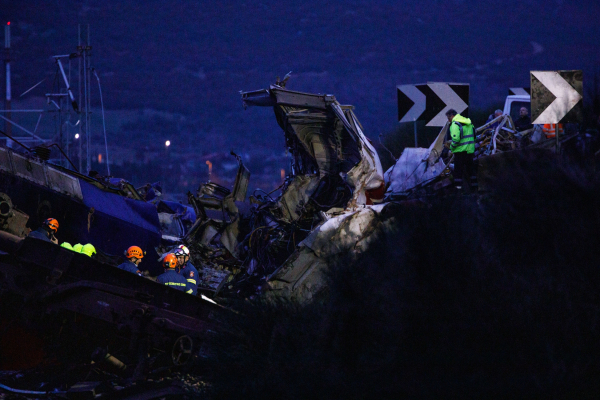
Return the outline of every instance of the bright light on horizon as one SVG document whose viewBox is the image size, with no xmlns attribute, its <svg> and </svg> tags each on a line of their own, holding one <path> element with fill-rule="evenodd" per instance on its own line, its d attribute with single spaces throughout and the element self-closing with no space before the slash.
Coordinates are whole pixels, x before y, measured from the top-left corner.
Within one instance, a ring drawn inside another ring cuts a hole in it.
<svg viewBox="0 0 600 400">
<path fill-rule="evenodd" d="M 169 147 L 171 144 L 172 143 L 168 140 L 165 142 L 165 146 Z"/>
<path fill-rule="evenodd" d="M 76 135 L 75 133 L 75 139 L 79 139 L 80 134 L 79 136 L 78 132 Z"/>
</svg>

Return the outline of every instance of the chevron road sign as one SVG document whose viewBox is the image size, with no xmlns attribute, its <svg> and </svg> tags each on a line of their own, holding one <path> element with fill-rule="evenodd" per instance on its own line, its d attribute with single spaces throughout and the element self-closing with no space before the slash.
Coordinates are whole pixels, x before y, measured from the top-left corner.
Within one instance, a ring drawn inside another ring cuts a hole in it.
<svg viewBox="0 0 600 400">
<path fill-rule="evenodd" d="M 459 83 L 449 83 L 431 82 L 426 84 L 406 85 L 401 85 L 397 86 L 398 105 L 398 122 L 427 121 L 426 126 L 444 126 L 447 121 L 445 114 L 449 109 L 454 109 L 463 116 L 468 116 L 469 92 L 469 84 Z"/>
<path fill-rule="evenodd" d="M 570 70 L 568 71 L 530 71 L 531 89 L 531 118 L 533 124 L 551 124 L 575 122 L 582 122 L 583 118 L 583 74 L 581 70 Z"/>
<path fill-rule="evenodd" d="M 530 88 L 528 87 L 516 87 L 512 88 L 509 88 L 509 95 L 525 95 L 529 96 L 530 94 Z"/>
</svg>

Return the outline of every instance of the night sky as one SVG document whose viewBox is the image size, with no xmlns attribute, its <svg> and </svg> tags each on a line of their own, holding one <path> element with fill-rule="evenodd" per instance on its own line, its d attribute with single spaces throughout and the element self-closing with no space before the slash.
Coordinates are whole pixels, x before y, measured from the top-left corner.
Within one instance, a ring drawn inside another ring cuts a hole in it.
<svg viewBox="0 0 600 400">
<path fill-rule="evenodd" d="M 600 64 L 600 3 L 596 1 L 538 0 L 514 1 L 351 1 L 328 3 L 317 1 L 244 2 L 146 1 L 133 2 L 67 1 L 4 1 L 0 11 L 1 21 L 12 21 L 12 81 L 15 104 L 39 109 L 47 106 L 43 97 L 55 84 L 56 67 L 50 56 L 76 51 L 78 24 L 90 24 L 92 63 L 100 76 L 107 117 L 109 148 L 114 155 L 110 163 L 119 164 L 132 155 L 123 150 L 135 142 L 135 148 L 159 154 L 166 139 L 172 140 L 172 152 L 181 158 L 204 157 L 233 150 L 245 154 L 247 160 L 263 161 L 272 156 L 273 165 L 266 171 L 255 171 L 261 164 L 255 164 L 253 173 L 279 176 L 279 167 L 286 168 L 282 134 L 270 109 L 243 109 L 238 91 L 264 88 L 292 70 L 288 89 L 333 94 L 342 104 L 353 104 L 368 136 L 375 140 L 380 133 L 391 132 L 397 124 L 396 85 L 431 81 L 471 83 L 471 108 L 492 109 L 500 107 L 509 87 L 529 86 L 529 70 L 584 69 L 584 80 L 592 77 Z M 47 81 L 23 97 L 19 95 L 45 77 Z M 92 86 L 92 105 L 100 106 L 96 86 Z M 49 124 L 39 129 L 49 138 L 55 128 Z M 97 111 L 94 116 L 96 127 L 100 120 Z M 153 129 L 156 121 L 162 128 Z"/>
</svg>

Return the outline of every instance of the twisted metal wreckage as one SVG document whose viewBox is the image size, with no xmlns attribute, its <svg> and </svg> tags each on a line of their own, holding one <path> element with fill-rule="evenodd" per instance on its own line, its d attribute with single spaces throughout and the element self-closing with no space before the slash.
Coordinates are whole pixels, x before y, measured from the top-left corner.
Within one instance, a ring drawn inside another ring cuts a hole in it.
<svg viewBox="0 0 600 400">
<path fill-rule="evenodd" d="M 286 79 L 266 89 L 241 93 L 244 106 L 272 106 L 291 156 L 291 167 L 277 197 L 255 193 L 246 200 L 250 173 L 236 154 L 239 166 L 233 191 L 212 182 L 201 185 L 196 194 L 188 193 L 189 206 L 160 200 L 159 187 L 148 185 L 137 190 L 127 181 L 88 176 L 48 163 L 41 150 L 26 155 L 0 147 L 0 334 L 0 348 L 11 334 L 13 320 L 44 333 L 45 341 L 55 348 L 86 360 L 92 353 L 98 365 L 138 379 L 161 365 L 184 365 L 202 357 L 202 345 L 208 336 L 219 330 L 218 315 L 231 311 L 213 303 L 219 297 L 245 297 L 265 293 L 308 302 L 324 292 L 326 267 L 342 256 L 355 255 L 368 248 L 381 224 L 393 224 L 381 214 L 399 199 L 419 198 L 451 186 L 452 155 L 444 152 L 447 124 L 429 148 L 407 148 L 393 166 L 384 174 L 377 152 L 366 137 L 352 107 L 339 104 L 334 96 L 296 92 L 285 88 Z M 116 268 L 123 243 L 137 243 L 149 252 L 144 261 L 152 276 L 160 273 L 159 256 L 182 242 L 190 248 L 192 261 L 201 271 L 197 298 Z M 516 133 L 510 117 L 504 117 L 498 127 L 483 126 L 477 130 L 480 191 L 494 165 L 493 159 L 501 160 L 514 149 L 531 146 L 547 147 L 547 141 L 530 141 L 528 132 Z M 98 253 L 95 259 L 27 236 L 28 226 L 37 226 L 50 215 L 61 220 L 61 240 L 95 244 Z"/>
<path fill-rule="evenodd" d="M 378 154 L 365 136 L 351 106 L 341 106 L 334 96 L 292 92 L 280 84 L 265 90 L 243 93 L 244 105 L 272 106 L 292 156 L 292 167 L 278 197 L 254 194 L 245 202 L 250 174 L 238 156 L 239 167 L 233 191 L 208 181 L 194 194 L 187 194 L 191 207 L 159 200 L 159 188 L 152 185 L 137 189 L 124 180 L 87 176 L 47 162 L 42 148 L 26 154 L 0 147 L 0 345 L 0 369 L 21 369 L 40 364 L 42 353 L 86 364 L 93 358 L 93 367 L 138 380 L 153 376 L 151 371 L 187 365 L 202 358 L 205 339 L 219 330 L 219 314 L 232 312 L 214 303 L 210 298 L 229 296 L 247 296 L 263 292 L 306 300 L 317 294 L 324 285 L 321 273 L 331 257 L 361 245 L 380 206 L 372 204 L 383 200 L 385 186 Z M 176 290 L 116 268 L 123 243 L 136 243 L 148 251 L 144 261 L 152 276 L 157 274 L 159 255 L 182 243 L 189 245 L 193 263 L 202 269 L 198 298 Z M 27 236 L 28 231 L 50 216 L 61 220 L 60 241 L 93 243 L 98 253 L 94 258 Z M 10 357 L 11 351 L 33 337 L 28 347 L 37 351 L 37 357 Z M 39 332 L 31 336 L 18 334 L 22 332 Z"/>
</svg>

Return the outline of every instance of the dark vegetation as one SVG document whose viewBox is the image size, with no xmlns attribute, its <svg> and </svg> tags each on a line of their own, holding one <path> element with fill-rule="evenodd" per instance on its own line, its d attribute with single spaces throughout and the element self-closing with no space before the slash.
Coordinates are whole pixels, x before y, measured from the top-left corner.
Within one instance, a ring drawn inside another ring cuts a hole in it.
<svg viewBox="0 0 600 400">
<path fill-rule="evenodd" d="M 283 302 L 251 301 L 233 305 L 241 313 L 224 322 L 230 333 L 219 336 L 212 359 L 213 398 L 275 398 L 279 399 L 336 398 L 353 399 L 376 398 L 597 398 L 600 393 L 600 341 L 600 235 L 600 183 L 597 174 L 577 168 L 550 155 L 522 156 L 498 178 L 494 190 L 480 197 L 470 196 L 449 197 L 418 206 L 395 204 L 380 218 L 394 229 L 380 229 L 378 243 L 359 258 L 340 261 L 329 273 L 329 291 L 321 300 L 304 305 Z"/>
</svg>

